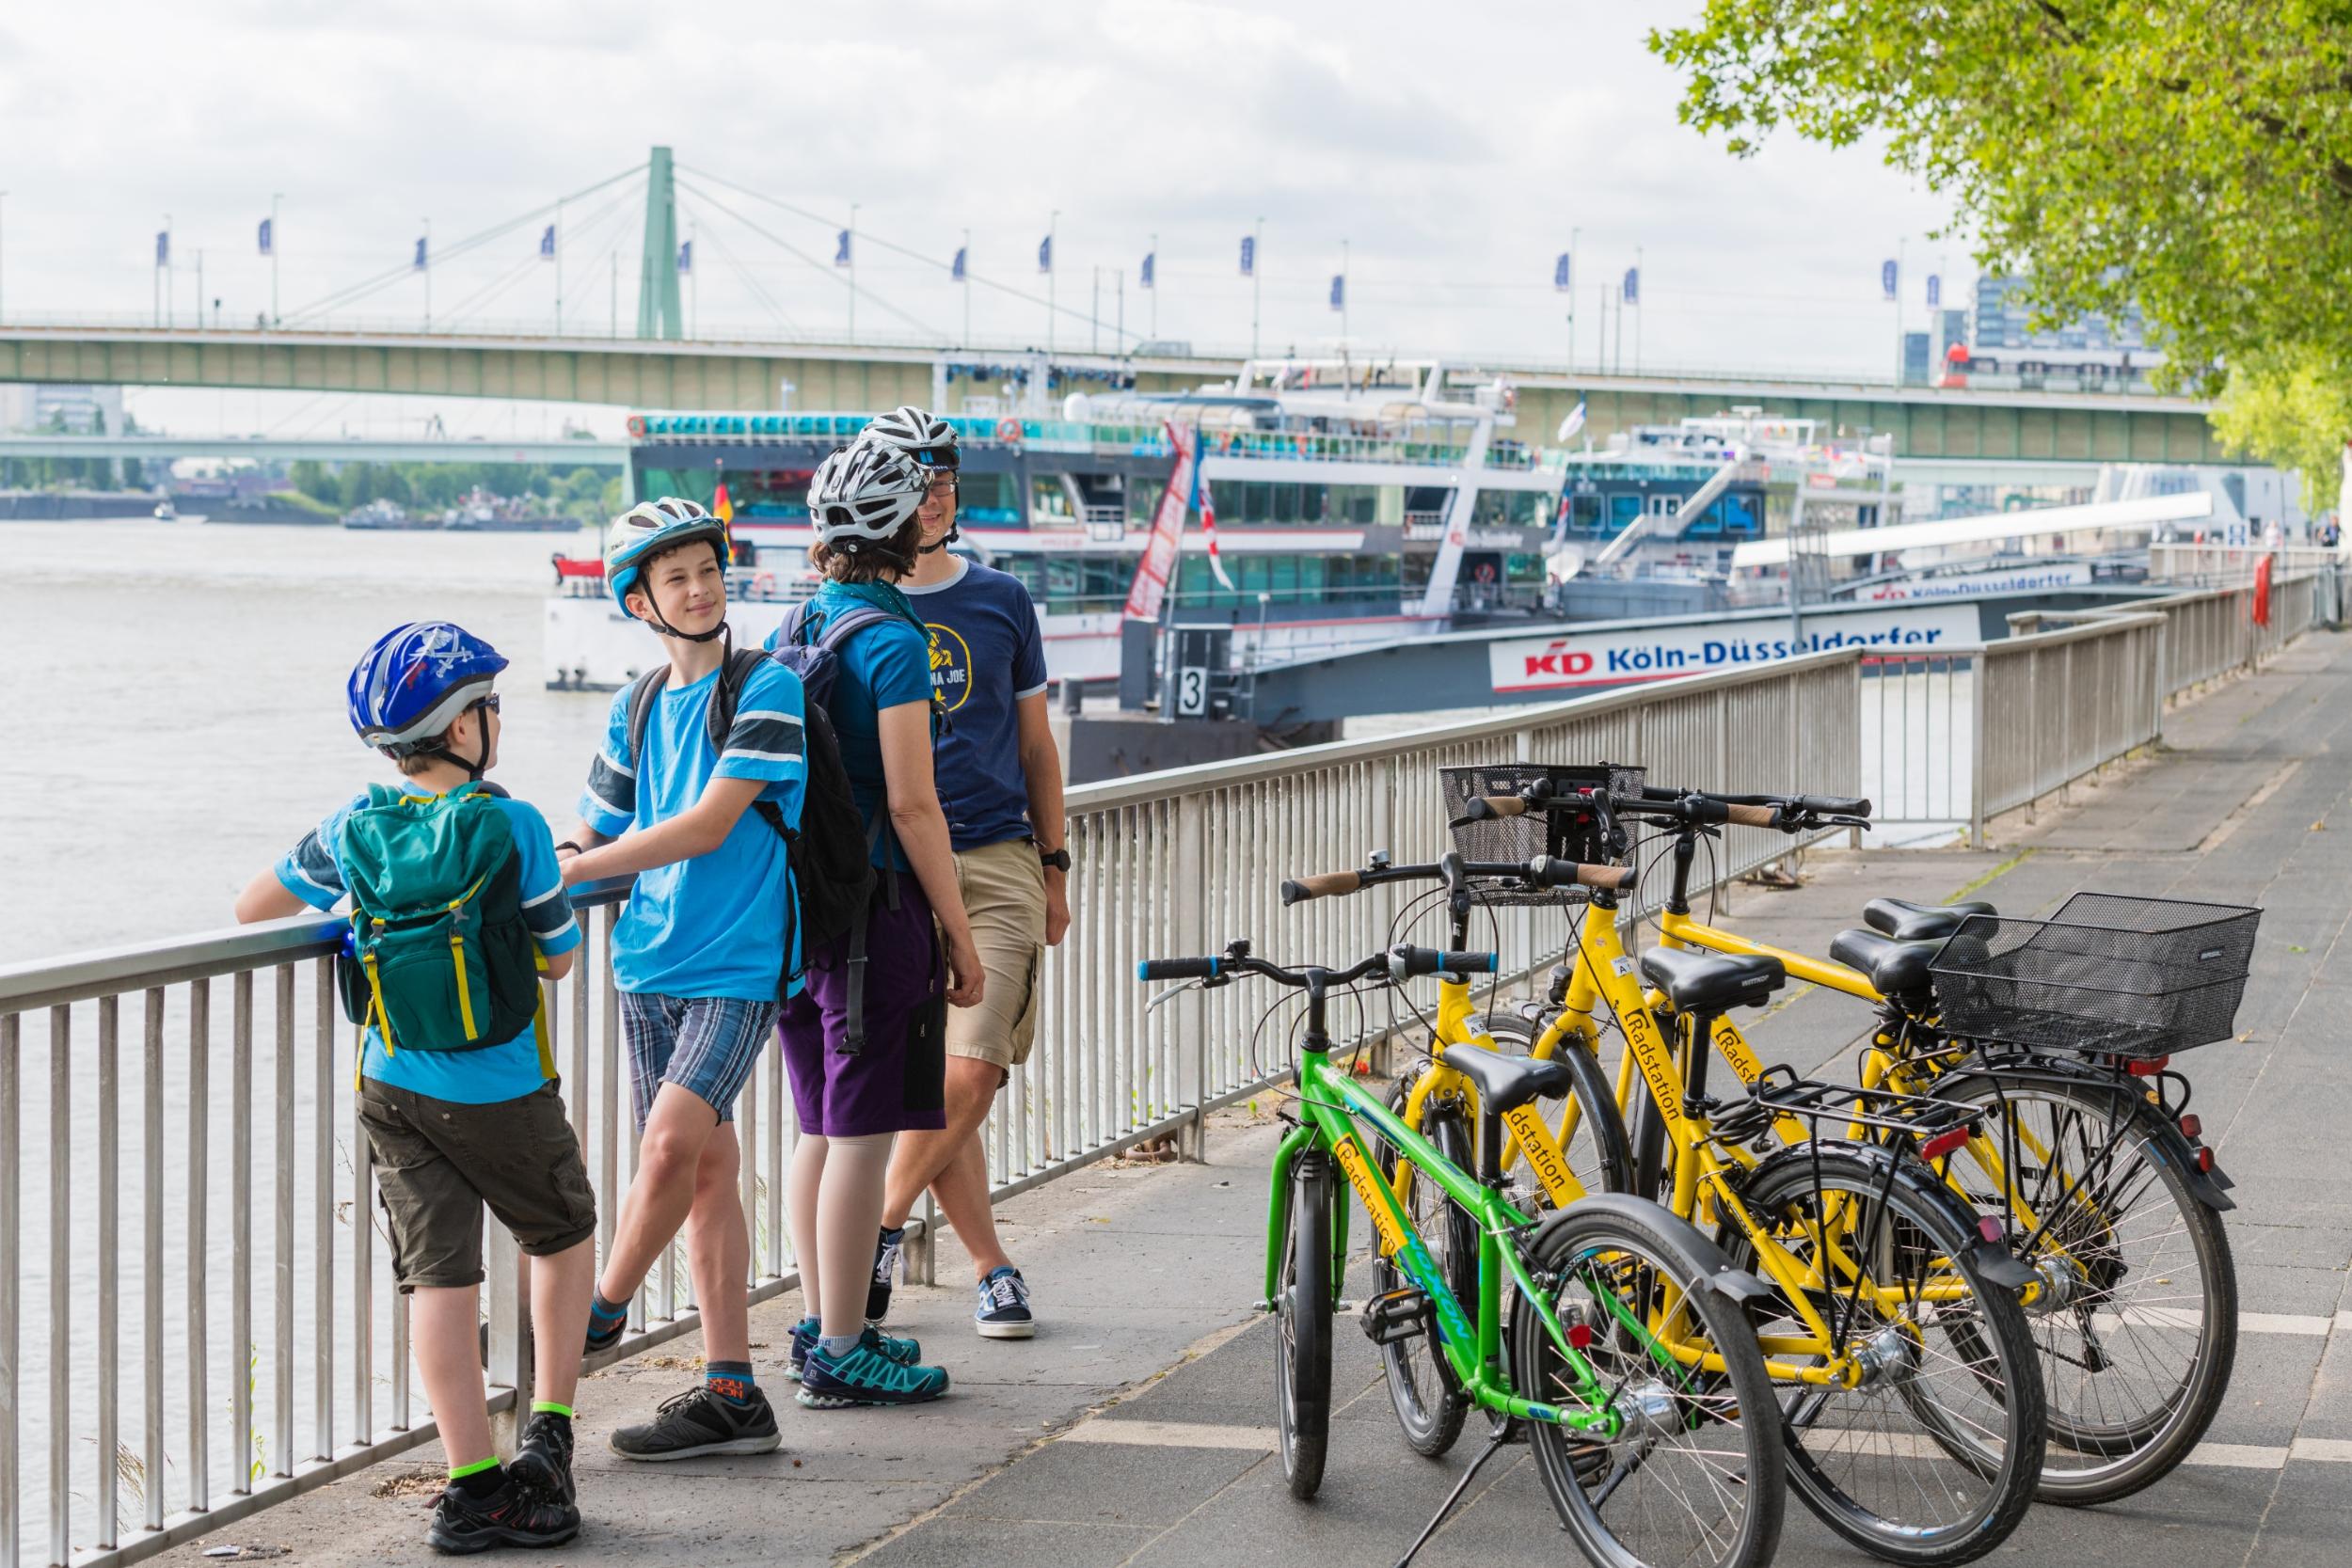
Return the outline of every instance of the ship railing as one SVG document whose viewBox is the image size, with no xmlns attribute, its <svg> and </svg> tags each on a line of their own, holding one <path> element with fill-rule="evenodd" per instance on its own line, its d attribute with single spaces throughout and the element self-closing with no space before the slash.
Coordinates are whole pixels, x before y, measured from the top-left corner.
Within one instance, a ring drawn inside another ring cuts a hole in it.
<svg viewBox="0 0 2352 1568">
<path fill-rule="evenodd" d="M 342 922 L 307 917 L 0 967 L 0 1568 L 34 1561 L 103 1568 L 136 1560 L 433 1440 L 437 1429 L 415 1397 L 406 1302 L 395 1292 L 333 970 Z M 1262 1091 L 1284 1071 L 1286 1052 L 1255 1042 L 1256 1001 L 1226 991 L 1191 994 L 1155 1010 L 1133 976 L 1137 958 L 1204 952 L 1247 934 L 1270 952 L 1359 951 L 1394 940 L 1391 890 L 1283 909 L 1279 875 L 1360 863 L 1367 851 L 1444 843 L 1437 768 L 1474 763 L 1637 761 L 1661 784 L 1863 794 L 1883 789 L 1886 704 L 1915 670 L 1908 650 L 1845 647 L 1410 732 L 1080 786 L 1068 792 L 1073 927 L 1041 970 L 1037 1040 L 983 1132 L 993 1192 L 1007 1197 L 1140 1144 L 1164 1142 L 1200 1159 L 1212 1111 Z M 2192 595 L 1977 650 L 1939 650 L 1967 705 L 1944 723 L 1902 727 L 1903 745 L 1966 762 L 1980 816 L 2123 755 L 2160 731 L 2164 698 L 2226 654 L 2254 663 L 2313 621 L 2312 578 L 2274 584 L 2269 626 L 2239 627 L 2251 590 Z M 601 887 L 577 899 L 585 937 L 569 975 L 546 987 L 549 1040 L 570 1121 L 597 1195 L 600 1250 L 638 1157 L 612 958 L 620 889 Z M 782 1203 L 795 1130 L 779 1053 L 768 1049 L 737 1109 L 740 1198 L 754 1243 L 746 1295 L 766 1301 L 798 1284 Z M 503 1441 L 531 1397 L 532 1353 L 518 1251 L 495 1222 L 486 1226 L 486 1368 Z M 625 1348 L 639 1352 L 698 1325 L 691 1276 L 673 1246 L 630 1302 Z M 1560 950 L 1557 924 L 1515 911 L 1500 936 L 1524 974 L 1540 973 Z M 1715 871 L 1730 878 L 1790 852 L 1780 834 L 1731 827 Z M 926 1208 L 909 1266 L 930 1278 L 936 1221 Z M 1388 1024 L 1367 1020 L 1359 1042 L 1385 1049 Z M 2000 734 L 2002 757 L 1959 740 Z"/>
</svg>

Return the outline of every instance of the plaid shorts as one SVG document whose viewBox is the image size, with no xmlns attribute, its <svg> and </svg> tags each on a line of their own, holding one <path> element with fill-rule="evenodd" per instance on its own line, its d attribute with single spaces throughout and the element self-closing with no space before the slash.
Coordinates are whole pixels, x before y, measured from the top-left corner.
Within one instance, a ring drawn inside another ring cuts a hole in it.
<svg viewBox="0 0 2352 1568">
<path fill-rule="evenodd" d="M 710 1104 L 722 1122 L 732 1121 L 735 1102 L 751 1076 L 776 1021 L 778 1003 L 732 998 L 683 998 L 623 991 L 619 993 L 624 1032 L 630 1057 L 633 1110 L 641 1132 L 661 1083 L 675 1084 Z"/>
</svg>

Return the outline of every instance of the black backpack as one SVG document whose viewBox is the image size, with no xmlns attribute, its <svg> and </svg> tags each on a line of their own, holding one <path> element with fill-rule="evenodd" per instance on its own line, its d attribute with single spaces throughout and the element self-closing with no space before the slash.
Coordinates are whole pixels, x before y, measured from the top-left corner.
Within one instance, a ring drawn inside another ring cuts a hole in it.
<svg viewBox="0 0 2352 1568">
<path fill-rule="evenodd" d="M 850 933 L 854 936 L 851 962 L 863 971 L 865 914 L 878 879 L 870 855 L 883 830 L 881 816 L 869 833 L 852 796 L 829 711 L 841 645 L 857 630 L 890 616 L 882 610 L 864 606 L 833 618 L 815 645 L 789 639 L 772 655 L 757 650 L 731 650 L 707 711 L 707 734 L 715 754 L 723 752 L 750 673 L 772 657 L 803 679 L 805 783 L 800 830 L 788 828 L 775 803 L 762 799 L 753 807 L 786 843 L 791 887 L 787 892 L 786 968 L 779 990 L 780 999 L 801 973 L 789 966 L 796 921 L 802 955 Z M 654 699 L 669 679 L 666 663 L 642 675 L 628 694 L 627 721 L 631 758 L 643 768 L 644 740 Z M 863 1048 L 862 996 L 853 989 L 851 1049 Z"/>
</svg>

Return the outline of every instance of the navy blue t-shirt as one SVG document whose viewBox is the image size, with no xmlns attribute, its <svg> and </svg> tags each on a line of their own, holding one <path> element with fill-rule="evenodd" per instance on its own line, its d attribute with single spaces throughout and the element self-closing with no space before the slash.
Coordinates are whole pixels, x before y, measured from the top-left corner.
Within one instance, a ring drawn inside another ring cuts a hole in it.
<svg viewBox="0 0 2352 1568">
<path fill-rule="evenodd" d="M 935 747 L 936 785 L 956 851 L 973 849 L 1029 835 L 1026 786 L 1019 757 L 1016 703 L 1046 689 L 1048 679 L 1037 612 L 1025 586 L 1009 575 L 965 560 L 958 578 L 931 588 L 899 584 L 930 630 L 930 667 L 934 691 L 951 727 Z"/>
</svg>

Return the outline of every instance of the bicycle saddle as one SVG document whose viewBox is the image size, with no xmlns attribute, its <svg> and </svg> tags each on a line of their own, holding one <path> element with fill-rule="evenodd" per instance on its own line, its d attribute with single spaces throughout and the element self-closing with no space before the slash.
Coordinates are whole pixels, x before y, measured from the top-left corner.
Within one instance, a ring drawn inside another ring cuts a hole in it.
<svg viewBox="0 0 2352 1568">
<path fill-rule="evenodd" d="M 1443 1065 L 1461 1073 L 1477 1087 L 1481 1110 L 1498 1117 L 1540 1098 L 1555 1098 L 1566 1095 L 1575 1085 L 1570 1069 L 1563 1061 L 1509 1055 L 1467 1043 L 1448 1045 L 1443 1053 Z"/>
<path fill-rule="evenodd" d="M 1939 945 L 1934 941 L 1904 941 L 1872 930 L 1851 928 L 1838 932 L 1828 948 L 1832 959 L 1867 974 L 1873 987 L 1883 996 L 1918 996 L 1931 991 L 1931 961 Z"/>
<path fill-rule="evenodd" d="M 1735 1006 L 1759 1006 L 1786 982 L 1786 971 L 1779 959 L 1759 956 L 1731 956 L 1656 946 L 1642 953 L 1640 966 L 1645 979 L 1665 992 L 1677 1009 L 1687 1013 L 1718 1014 Z"/>
<path fill-rule="evenodd" d="M 1867 926 L 1899 941 L 1938 941 L 1950 935 L 1967 916 L 1975 914 L 1996 915 L 1997 908 L 1988 901 L 1970 901 L 1940 906 L 1921 904 L 1892 897 L 1880 897 L 1867 902 L 1864 911 Z"/>
</svg>

